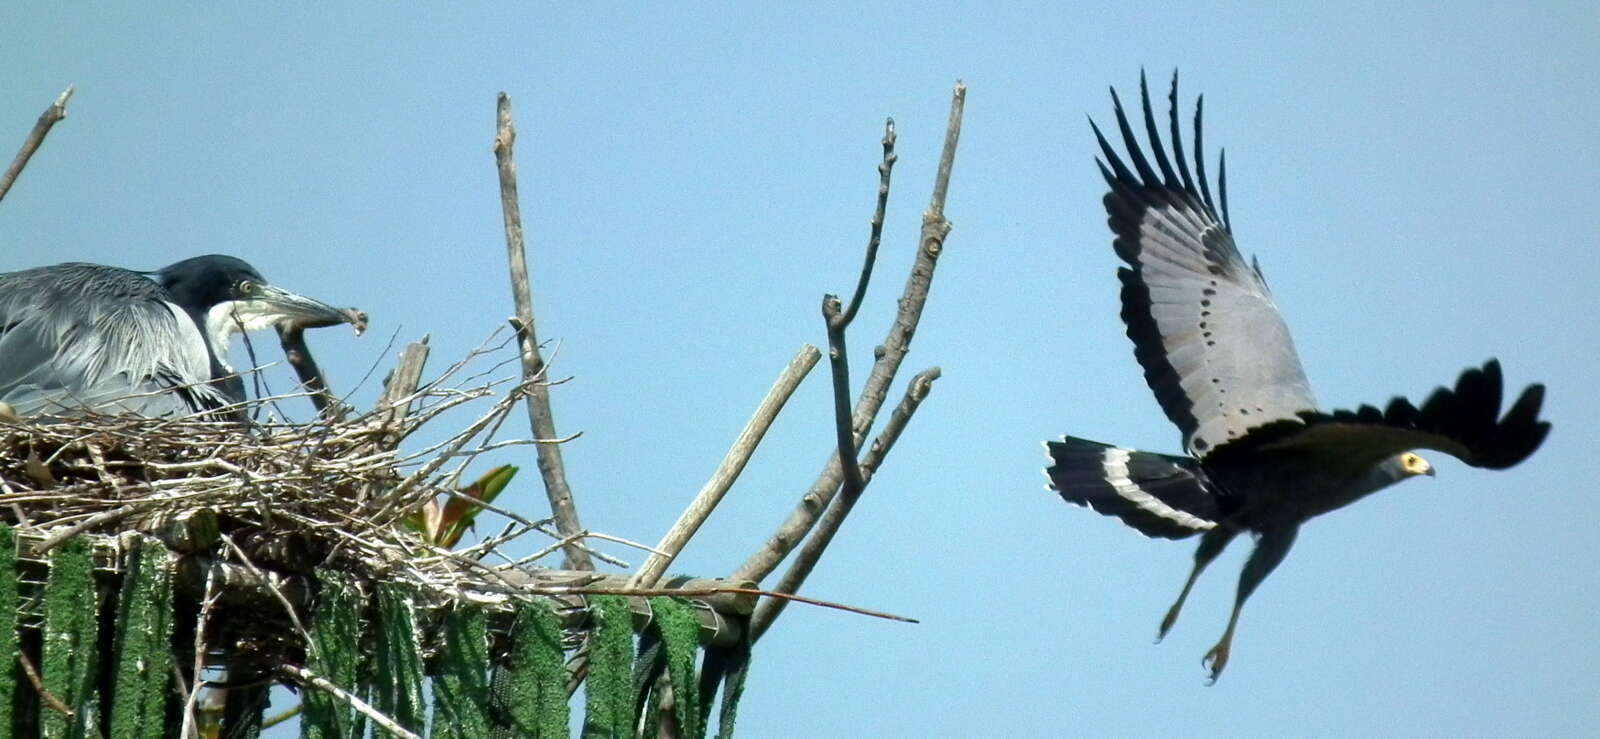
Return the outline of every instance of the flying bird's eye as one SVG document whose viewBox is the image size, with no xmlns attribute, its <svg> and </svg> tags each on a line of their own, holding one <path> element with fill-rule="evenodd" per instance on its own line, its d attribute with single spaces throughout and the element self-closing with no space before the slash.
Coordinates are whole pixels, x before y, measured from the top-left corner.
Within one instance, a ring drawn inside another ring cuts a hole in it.
<svg viewBox="0 0 1600 739">
<path fill-rule="evenodd" d="M 256 284 L 249 280 L 243 280 L 238 283 L 237 288 L 238 293 L 242 295 L 252 295 L 256 290 Z"/>
</svg>

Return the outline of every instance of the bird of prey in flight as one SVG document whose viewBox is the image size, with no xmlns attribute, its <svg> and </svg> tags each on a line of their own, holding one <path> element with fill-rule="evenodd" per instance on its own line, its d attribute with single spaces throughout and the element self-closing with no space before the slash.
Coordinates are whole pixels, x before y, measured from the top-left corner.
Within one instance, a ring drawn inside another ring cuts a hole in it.
<svg viewBox="0 0 1600 739">
<path fill-rule="evenodd" d="M 1529 385 L 1502 415 L 1503 380 L 1498 360 L 1465 370 L 1452 388 L 1438 388 L 1419 406 L 1397 396 L 1382 408 L 1322 411 L 1315 400 L 1288 331 L 1257 264 L 1245 261 L 1234 243 L 1228 211 L 1224 159 L 1219 157 L 1215 198 L 1206 176 L 1201 136 L 1201 98 L 1193 116 L 1192 171 L 1181 138 L 1175 72 L 1169 97 L 1170 156 L 1164 145 L 1142 73 L 1140 87 L 1147 156 L 1113 88 L 1114 111 L 1126 160 L 1090 120 L 1104 158 L 1096 162 L 1110 189 L 1103 199 L 1120 267 L 1122 318 L 1147 382 L 1167 416 L 1180 430 L 1184 456 L 1139 451 L 1068 436 L 1046 444 L 1049 486 L 1068 501 L 1117 518 L 1148 536 L 1177 539 L 1200 535 L 1191 573 L 1159 627 L 1159 636 L 1167 634 L 1200 572 L 1242 531 L 1254 534 L 1257 540 L 1240 576 L 1232 612 L 1222 637 L 1202 660 L 1214 682 L 1226 665 L 1242 605 L 1291 548 L 1301 523 L 1408 478 L 1434 473 L 1417 449 L 1437 450 L 1476 467 L 1505 470 L 1536 452 L 1551 426 L 1539 418 L 1544 386 Z"/>
</svg>

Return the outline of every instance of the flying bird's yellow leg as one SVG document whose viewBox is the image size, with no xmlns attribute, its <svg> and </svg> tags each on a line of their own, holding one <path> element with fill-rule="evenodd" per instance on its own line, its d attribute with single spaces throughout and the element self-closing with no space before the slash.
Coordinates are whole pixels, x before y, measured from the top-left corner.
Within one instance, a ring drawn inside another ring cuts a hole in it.
<svg viewBox="0 0 1600 739">
<path fill-rule="evenodd" d="M 1294 542 L 1299 525 L 1264 529 L 1241 573 L 1234 606 L 1226 629 L 1221 639 L 1202 659 L 1202 664 L 1212 672 L 1208 684 L 1214 684 L 1228 661 L 1235 629 L 1244 603 L 1264 579 L 1284 558 Z"/>
<path fill-rule="evenodd" d="M 1237 533 L 1236 529 L 1219 526 L 1207 532 L 1203 537 L 1194 555 L 1195 564 L 1177 599 L 1169 609 L 1161 623 L 1156 642 L 1159 643 L 1173 626 L 1185 601 L 1198 577 L 1208 564 L 1218 556 Z"/>
<path fill-rule="evenodd" d="M 1227 664 L 1230 654 L 1232 641 L 1235 628 L 1241 610 L 1242 602 L 1235 605 L 1224 633 L 1219 642 L 1210 649 L 1202 659 L 1202 665 L 1211 672 L 1207 685 L 1214 684 Z"/>
</svg>

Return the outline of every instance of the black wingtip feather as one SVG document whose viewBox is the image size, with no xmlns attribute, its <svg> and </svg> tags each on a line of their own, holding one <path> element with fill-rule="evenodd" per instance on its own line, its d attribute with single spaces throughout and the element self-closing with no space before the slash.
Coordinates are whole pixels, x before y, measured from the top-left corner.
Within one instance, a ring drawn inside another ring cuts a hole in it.
<svg viewBox="0 0 1600 739">
<path fill-rule="evenodd" d="M 1140 80 L 1140 89 L 1144 120 L 1148 139 L 1157 164 L 1162 174 L 1165 186 L 1172 189 L 1178 189 L 1180 185 L 1169 160 L 1156 125 L 1153 109 L 1150 98 L 1145 73 L 1141 69 Z"/>
<path fill-rule="evenodd" d="M 1105 158 L 1105 162 L 1110 165 L 1118 179 L 1133 180 L 1133 176 L 1091 117 L 1089 123 Z"/>
<path fill-rule="evenodd" d="M 1173 155 L 1185 190 L 1191 192 L 1195 191 L 1195 186 L 1184 156 L 1180 126 L 1178 95 L 1178 70 L 1174 69 L 1171 86 L 1168 98 L 1169 104 L 1169 122 Z"/>
<path fill-rule="evenodd" d="M 1219 149 L 1218 185 L 1223 227 L 1231 234 L 1231 216 L 1229 215 L 1226 180 L 1226 166 L 1225 149 Z"/>
<path fill-rule="evenodd" d="M 1199 182 L 1201 195 L 1206 206 L 1215 212 L 1215 208 L 1205 173 L 1203 147 L 1202 121 L 1203 117 L 1203 95 L 1197 97 L 1194 119 L 1194 147 L 1195 175 Z"/>
<path fill-rule="evenodd" d="M 1129 158 L 1139 173 L 1141 182 L 1147 186 L 1157 186 L 1161 183 L 1144 155 L 1141 147 L 1129 123 L 1119 97 L 1113 88 L 1111 92 L 1114 104 L 1114 112 Z"/>
</svg>

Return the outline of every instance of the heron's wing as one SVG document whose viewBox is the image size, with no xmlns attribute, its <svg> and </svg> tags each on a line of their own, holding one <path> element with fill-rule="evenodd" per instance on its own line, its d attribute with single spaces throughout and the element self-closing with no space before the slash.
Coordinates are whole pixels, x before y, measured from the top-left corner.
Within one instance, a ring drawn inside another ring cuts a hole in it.
<svg viewBox="0 0 1600 739">
<path fill-rule="evenodd" d="M 1411 449 L 1430 449 L 1446 453 L 1474 467 L 1501 469 L 1512 467 L 1533 454 L 1545 439 L 1552 425 L 1538 418 L 1545 393 L 1543 384 L 1528 385 L 1502 416 L 1503 380 L 1499 361 L 1491 359 L 1480 368 L 1470 368 L 1462 373 L 1453 388 L 1438 387 L 1419 408 L 1404 398 L 1396 397 L 1382 410 L 1368 405 L 1355 410 L 1303 414 L 1299 422 L 1281 422 L 1256 429 L 1236 446 L 1245 450 L 1299 452 L 1352 464 L 1371 464 Z M 1218 457 L 1230 454 L 1230 446 L 1217 451 Z"/>
<path fill-rule="evenodd" d="M 1104 198 L 1117 254 L 1128 266 L 1120 269 L 1122 315 L 1147 381 L 1167 416 L 1180 429 L 1185 450 L 1198 457 L 1264 423 L 1293 418 L 1317 407 L 1288 330 L 1258 269 L 1243 260 L 1233 241 L 1226 206 L 1225 171 L 1219 172 L 1220 218 L 1207 183 L 1201 146 L 1201 117 L 1198 103 L 1194 121 L 1194 174 L 1185 161 L 1177 114 L 1177 78 L 1174 74 L 1169 115 L 1173 153 L 1170 161 L 1158 132 L 1147 88 L 1141 78 L 1144 121 L 1158 173 L 1145 156 L 1114 91 L 1115 113 L 1132 171 L 1091 121 L 1105 160 L 1097 162 L 1111 189 Z"/>
<path fill-rule="evenodd" d="M 155 416 L 183 415 L 220 405 L 222 400 L 207 383 L 211 376 L 209 354 L 194 322 L 175 305 L 158 285 L 136 272 L 96 265 L 66 264 L 0 275 L 0 398 L 26 416 L 76 409 Z"/>
</svg>

